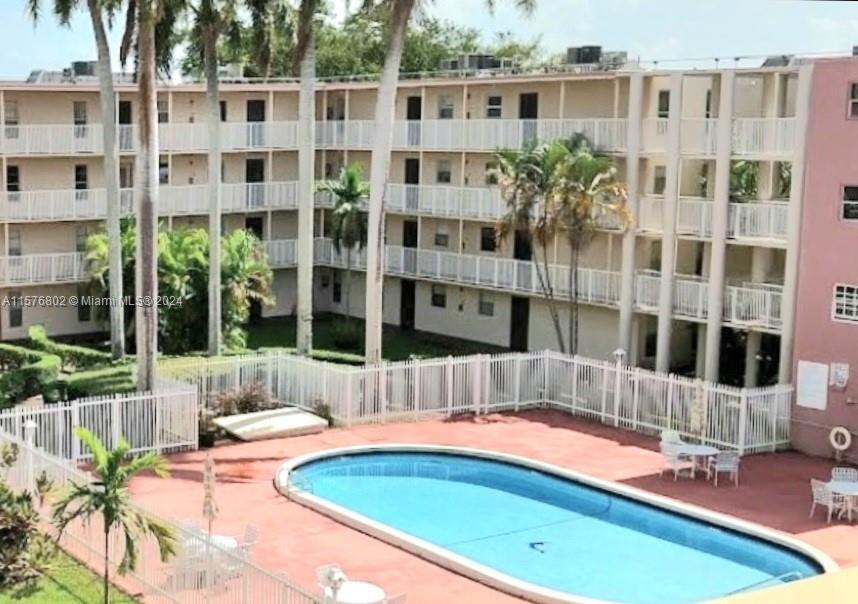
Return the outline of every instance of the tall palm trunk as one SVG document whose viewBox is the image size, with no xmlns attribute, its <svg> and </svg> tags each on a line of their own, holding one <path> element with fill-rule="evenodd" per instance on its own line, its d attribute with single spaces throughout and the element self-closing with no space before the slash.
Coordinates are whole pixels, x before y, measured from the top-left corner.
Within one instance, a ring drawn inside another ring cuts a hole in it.
<svg viewBox="0 0 858 604">
<path fill-rule="evenodd" d="M 137 388 L 141 391 L 148 391 L 154 388 L 157 350 L 157 240 L 158 170 L 158 145 L 155 48 L 155 13 L 154 0 L 141 0 L 139 6 L 138 29 L 138 88 L 140 103 L 138 120 L 139 139 L 138 172 L 139 202 L 137 211 L 136 272 L 136 288 L 139 299 L 135 311 L 137 366 Z"/>
<path fill-rule="evenodd" d="M 313 268 L 313 203 L 315 144 L 315 37 L 313 31 L 312 18 L 310 18 L 308 36 L 300 64 L 298 144 L 299 175 L 298 192 L 298 257 L 297 278 L 298 282 L 297 301 L 297 326 L 296 347 L 299 354 L 308 355 L 312 352 Z"/>
<path fill-rule="evenodd" d="M 395 111 L 395 101 L 406 28 L 416 0 L 394 0 L 391 19 L 391 35 L 381 78 L 378 89 L 374 121 L 375 136 L 372 149 L 371 161 L 367 249 L 366 292 L 365 355 L 367 363 L 376 363 L 381 361 L 384 242 L 384 203 L 389 175 Z"/>
<path fill-rule="evenodd" d="M 210 356 L 218 356 L 221 351 L 221 329 L 222 309 L 221 286 L 221 215 L 222 195 L 221 188 L 222 174 L 220 134 L 221 130 L 218 71 L 217 34 L 215 26 L 209 25 L 204 32 L 204 44 L 208 133 L 208 179 L 207 192 L 209 199 L 209 289 L 208 293 L 209 303 L 208 314 L 208 352 Z"/>
<path fill-rule="evenodd" d="M 561 353 L 565 353 L 566 350 L 564 342 L 561 324 L 552 282 L 550 274 L 550 268 L 548 262 L 548 256 L 547 245 L 541 245 L 542 252 L 542 267 L 538 259 L 534 258 L 533 261 L 537 274 L 538 280 L 548 307 L 549 313 L 554 327 L 559 349 Z"/>
<path fill-rule="evenodd" d="M 346 273 L 345 296 L 345 308 L 347 320 L 350 320 L 351 316 L 350 311 L 350 300 L 351 280 L 352 260 L 351 262 L 352 249 L 348 246 L 346 249 Z"/>
<path fill-rule="evenodd" d="M 104 532 L 104 555 L 103 559 L 104 563 L 103 582 L 103 600 L 104 604 L 109 604 L 109 568 L 110 570 L 109 561 L 109 545 L 110 529 L 109 525 L 105 521 Z"/>
<path fill-rule="evenodd" d="M 122 304 L 123 288 L 120 230 L 121 204 L 119 186 L 118 158 L 116 146 L 116 108 L 109 46 L 98 0 L 88 0 L 87 4 L 93 28 L 97 48 L 100 101 L 103 127 L 103 158 L 104 174 L 107 197 L 107 226 L 108 238 L 110 314 L 111 346 L 112 355 L 115 360 L 122 359 L 125 350 L 124 311 Z"/>
<path fill-rule="evenodd" d="M 573 356 L 578 353 L 579 332 L 579 304 L 578 273 L 580 258 L 580 245 L 571 240 L 570 245 L 570 296 L 571 302 L 570 311 L 569 340 L 570 352 Z"/>
</svg>

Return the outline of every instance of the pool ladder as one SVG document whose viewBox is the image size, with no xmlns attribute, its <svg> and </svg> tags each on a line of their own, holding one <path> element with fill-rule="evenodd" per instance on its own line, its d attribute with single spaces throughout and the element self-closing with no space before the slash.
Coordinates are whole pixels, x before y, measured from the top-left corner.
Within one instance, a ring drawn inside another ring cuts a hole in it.
<svg viewBox="0 0 858 604">
<path fill-rule="evenodd" d="M 760 588 L 768 584 L 782 583 L 786 583 L 802 579 L 803 575 L 798 571 L 792 571 L 755 583 L 749 585 L 725 594 L 727 596 L 733 595 L 754 589 Z"/>
</svg>

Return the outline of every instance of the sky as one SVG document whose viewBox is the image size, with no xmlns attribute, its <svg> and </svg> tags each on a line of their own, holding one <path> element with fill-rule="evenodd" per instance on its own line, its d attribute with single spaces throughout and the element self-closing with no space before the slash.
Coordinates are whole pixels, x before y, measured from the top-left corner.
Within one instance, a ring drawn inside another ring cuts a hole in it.
<svg viewBox="0 0 858 604">
<path fill-rule="evenodd" d="M 645 61 L 794 53 L 829 52 L 847 52 L 858 43 L 858 2 L 814 0 L 537 0 L 538 8 L 531 18 L 525 19 L 513 9 L 514 1 L 496 0 L 498 8 L 493 16 L 487 13 L 484 0 L 423 0 L 428 14 L 479 29 L 489 41 L 498 31 L 511 31 L 528 40 L 540 36 L 545 50 L 554 53 L 571 46 L 597 44 L 608 50 L 625 50 Z M 24 11 L 24 0 L 0 0 L 0 79 L 25 78 L 33 68 L 58 69 L 68 66 L 71 61 L 95 59 L 90 22 L 82 10 L 69 29 L 56 26 L 49 9 L 52 0 L 42 0 L 45 10 L 36 27 Z M 114 49 L 118 46 L 120 31 L 113 31 Z M 345 2 L 330 0 L 336 7 Z"/>
</svg>

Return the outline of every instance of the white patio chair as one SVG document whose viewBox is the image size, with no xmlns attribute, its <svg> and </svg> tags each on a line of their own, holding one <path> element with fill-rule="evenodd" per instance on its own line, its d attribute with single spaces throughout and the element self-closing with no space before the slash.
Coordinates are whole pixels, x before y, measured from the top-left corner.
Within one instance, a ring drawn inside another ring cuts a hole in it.
<svg viewBox="0 0 858 604">
<path fill-rule="evenodd" d="M 690 477 L 694 478 L 695 464 L 693 459 L 682 454 L 675 445 L 665 443 L 661 443 L 660 447 L 663 460 L 660 476 L 663 476 L 664 470 L 672 470 L 675 482 L 683 471 L 687 470 Z"/>
<path fill-rule="evenodd" d="M 332 578 L 338 575 L 342 581 L 347 580 L 346 575 L 338 565 L 334 564 L 328 564 L 316 568 L 317 584 L 321 600 L 325 604 L 336 604 L 336 599 L 332 592 L 333 583 Z"/>
<path fill-rule="evenodd" d="M 830 524 L 832 516 L 835 511 L 842 513 L 847 510 L 847 503 L 845 497 L 832 492 L 828 484 L 815 479 L 811 479 L 812 498 L 813 499 L 809 517 L 813 517 L 816 505 L 820 505 L 826 507 L 828 511 L 827 516 L 827 522 Z"/>
<path fill-rule="evenodd" d="M 684 444 L 684 443 L 678 430 L 663 430 L 661 433 L 661 443 L 670 444 Z"/>
<path fill-rule="evenodd" d="M 707 480 L 714 472 L 714 485 L 718 487 L 718 477 L 719 473 L 728 473 L 737 487 L 739 483 L 739 476 L 740 456 L 738 451 L 720 451 L 717 455 L 711 458 L 707 467 Z"/>
<path fill-rule="evenodd" d="M 847 467 L 834 467 L 831 472 L 831 478 L 833 481 L 858 482 L 858 469 Z"/>
<path fill-rule="evenodd" d="M 407 593 L 403 593 L 395 596 L 390 597 L 386 597 L 383 604 L 405 604 L 407 597 Z"/>
</svg>

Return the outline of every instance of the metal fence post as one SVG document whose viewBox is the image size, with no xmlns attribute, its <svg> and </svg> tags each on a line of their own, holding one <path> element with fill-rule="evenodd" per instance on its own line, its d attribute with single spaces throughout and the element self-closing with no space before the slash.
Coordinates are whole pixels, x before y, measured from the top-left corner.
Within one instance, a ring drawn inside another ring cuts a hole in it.
<svg viewBox="0 0 858 604">
<path fill-rule="evenodd" d="M 737 448 L 740 456 L 743 455 L 746 445 L 746 437 L 748 414 L 748 397 L 746 389 L 742 389 L 740 397 L 739 433 L 737 440 Z"/>
<path fill-rule="evenodd" d="M 482 395 L 482 361 L 483 355 L 477 354 L 473 360 L 472 386 L 473 388 L 473 401 L 475 414 L 479 414 Z"/>
<path fill-rule="evenodd" d="M 346 426 L 348 427 L 352 425 L 353 401 L 353 374 L 354 370 L 349 369 L 346 375 L 346 395 L 345 400 L 346 410 Z"/>
<path fill-rule="evenodd" d="M 453 361 L 452 356 L 448 356 L 446 360 L 445 373 L 447 414 L 448 416 L 452 415 L 453 405 Z"/>
<path fill-rule="evenodd" d="M 615 426 L 619 426 L 620 409 L 621 401 L 621 379 L 622 363 L 621 359 L 618 355 L 614 365 L 614 382 L 613 405 L 614 422 Z M 606 372 L 606 379 L 607 377 L 607 370 Z M 607 385 L 607 378 L 605 384 Z"/>
<path fill-rule="evenodd" d="M 520 390 L 521 382 L 521 352 L 516 357 L 514 380 L 515 398 L 515 403 L 514 410 L 518 413 L 521 399 L 521 394 Z"/>
<path fill-rule="evenodd" d="M 24 423 L 24 439 L 26 443 L 26 490 L 35 494 L 35 433 L 38 426 L 34 420 L 30 419 Z"/>
</svg>

